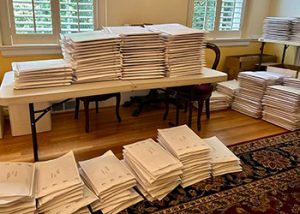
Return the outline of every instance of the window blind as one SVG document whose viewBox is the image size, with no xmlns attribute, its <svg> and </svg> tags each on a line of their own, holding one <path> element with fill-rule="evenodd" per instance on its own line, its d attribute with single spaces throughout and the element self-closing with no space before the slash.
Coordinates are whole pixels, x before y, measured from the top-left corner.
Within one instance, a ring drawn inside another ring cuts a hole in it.
<svg viewBox="0 0 300 214">
<path fill-rule="evenodd" d="M 194 28 L 201 29 L 205 30 L 212 31 L 214 30 L 215 18 L 216 14 L 216 10 L 217 0 L 195 0 L 194 3 L 194 9 L 193 22 L 192 27 Z"/>
<path fill-rule="evenodd" d="M 240 30 L 241 18 L 242 16 L 243 0 L 222 0 L 222 3 L 220 17 L 219 30 L 222 31 L 238 31 Z"/>
</svg>

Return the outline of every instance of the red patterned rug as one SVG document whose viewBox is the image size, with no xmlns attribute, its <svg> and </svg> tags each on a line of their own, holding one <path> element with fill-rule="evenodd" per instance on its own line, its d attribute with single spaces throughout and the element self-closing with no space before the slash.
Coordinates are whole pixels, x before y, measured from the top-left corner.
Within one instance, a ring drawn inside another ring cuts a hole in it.
<svg viewBox="0 0 300 214">
<path fill-rule="evenodd" d="M 300 131 L 297 131 L 257 140 L 236 145 L 229 147 L 242 161 L 243 172 L 229 174 L 201 182 L 184 189 L 180 187 L 176 189 L 161 201 L 150 202 L 146 201 L 141 202 L 122 213 L 157 213 L 161 214 L 178 213 L 184 213 L 188 214 L 195 213 L 217 213 L 232 214 L 236 213 L 240 214 L 253 213 L 284 214 L 291 213 L 300 214 Z"/>
</svg>

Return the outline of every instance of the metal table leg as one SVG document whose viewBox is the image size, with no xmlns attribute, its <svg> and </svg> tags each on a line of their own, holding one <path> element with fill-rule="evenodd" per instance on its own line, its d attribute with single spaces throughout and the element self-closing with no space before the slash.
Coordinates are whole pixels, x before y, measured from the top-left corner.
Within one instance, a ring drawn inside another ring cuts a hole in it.
<svg viewBox="0 0 300 214">
<path fill-rule="evenodd" d="M 288 45 L 284 45 L 283 53 L 281 61 L 282 66 L 284 63 L 285 57 L 287 48 L 290 46 Z"/>
<path fill-rule="evenodd" d="M 263 59 L 263 55 L 265 43 L 266 42 L 262 42 L 260 50 L 259 64 L 258 69 L 261 70 L 261 66 Z"/>
</svg>

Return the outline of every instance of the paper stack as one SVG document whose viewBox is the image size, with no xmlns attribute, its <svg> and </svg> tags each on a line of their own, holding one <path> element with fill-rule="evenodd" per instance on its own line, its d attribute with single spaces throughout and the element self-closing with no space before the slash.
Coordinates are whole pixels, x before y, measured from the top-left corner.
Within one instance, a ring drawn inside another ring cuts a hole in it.
<svg viewBox="0 0 300 214">
<path fill-rule="evenodd" d="M 62 52 L 65 60 L 71 63 L 73 71 L 74 71 L 73 75 L 76 82 L 89 82 L 96 81 L 111 80 L 118 79 L 121 75 L 121 63 L 120 44 L 120 40 L 119 36 L 105 31 L 96 31 L 92 32 L 88 32 L 68 34 L 61 36 L 61 42 Z"/>
<path fill-rule="evenodd" d="M 177 186 L 180 184 L 180 177 L 182 173 L 181 169 L 183 165 L 174 157 L 167 151 L 152 139 L 146 139 L 146 140 L 124 146 L 123 153 L 124 158 L 125 162 L 135 175 L 138 182 L 137 188 L 149 201 L 160 200 L 162 199 Z"/>
<path fill-rule="evenodd" d="M 300 88 L 295 88 L 287 86 L 275 85 L 277 86 L 271 86 L 267 88 L 266 94 L 263 99 L 264 110 L 263 113 L 263 119 L 269 122 L 277 125 L 292 131 L 300 129 Z"/>
<path fill-rule="evenodd" d="M 210 99 L 210 111 L 215 111 L 227 109 L 230 107 L 231 101 L 231 97 L 230 99 L 227 95 L 217 91 L 213 91 L 211 96 Z M 203 108 L 203 111 L 205 111 L 205 108 Z"/>
<path fill-rule="evenodd" d="M 292 21 L 296 18 L 286 17 L 266 17 L 264 20 L 263 33 L 263 37 L 264 39 L 277 40 L 288 41 L 290 37 L 290 33 L 292 26 Z"/>
<path fill-rule="evenodd" d="M 83 208 L 75 212 L 74 214 L 91 214 L 90 210 L 86 207 L 84 208 Z"/>
<path fill-rule="evenodd" d="M 296 42 L 300 42 L 300 18 L 295 18 L 292 22 L 291 36 L 290 37 L 291 41 Z"/>
<path fill-rule="evenodd" d="M 283 83 L 283 85 L 296 88 L 300 89 L 300 79 L 292 78 L 284 78 Z"/>
<path fill-rule="evenodd" d="M 81 173 L 84 179 L 88 186 L 90 186 L 98 197 L 98 200 L 91 205 L 93 212 L 97 211 L 101 209 L 102 213 L 106 214 L 107 213 L 111 214 L 120 212 L 120 211 L 129 207 L 144 199 L 132 188 L 136 185 L 136 180 L 132 173 L 131 173 L 110 150 L 103 155 L 86 161 L 79 162 L 81 169 Z"/>
<path fill-rule="evenodd" d="M 186 125 L 164 129 L 158 129 L 158 142 L 167 150 L 177 158 L 178 158 L 183 165 L 182 169 L 183 173 L 181 176 L 182 181 L 181 186 L 184 188 L 191 185 L 206 179 L 210 177 L 210 148 L 204 140 L 203 140 L 197 135 Z"/>
<path fill-rule="evenodd" d="M 30 214 L 34 213 L 36 209 L 36 205 L 34 195 L 35 166 L 31 163 L 6 162 L 5 162 L 1 162 L 0 165 L 0 214 L 13 214 L 15 213 Z"/>
<path fill-rule="evenodd" d="M 123 56 L 122 65 L 122 79 L 140 79 L 161 78 L 165 76 L 165 66 L 164 45 L 163 41 L 158 32 L 152 32 L 143 27 L 137 26 L 117 26 L 115 27 L 104 27 L 105 31 L 117 34 L 121 36 L 122 40 L 121 48 L 122 58 Z"/>
<path fill-rule="evenodd" d="M 238 81 L 234 79 L 235 80 L 224 81 L 226 82 L 221 82 L 217 83 L 216 90 L 217 91 L 223 94 L 227 95 L 230 101 L 230 105 L 235 95 L 238 91 L 240 86 Z"/>
<path fill-rule="evenodd" d="M 15 81 L 14 86 L 15 89 L 22 89 L 37 88 L 57 86 L 70 85 L 72 81 L 72 72 L 70 64 L 61 59 L 56 59 L 52 60 L 44 60 L 21 62 L 12 62 L 12 68 L 14 72 Z"/>
<path fill-rule="evenodd" d="M 261 102 L 267 86 L 278 84 L 281 84 L 282 80 L 285 75 L 283 74 L 269 72 L 261 71 L 254 72 L 250 71 L 245 72 L 240 72 L 238 78 L 239 78 L 240 86 L 238 93 L 236 95 L 232 104 L 232 109 L 233 109 L 249 116 L 256 118 L 260 118 L 262 115 L 262 104 Z"/>
<path fill-rule="evenodd" d="M 240 165 L 240 159 L 233 153 L 216 137 L 211 137 L 203 140 L 211 147 L 210 158 L 211 160 L 212 176 L 217 176 L 235 172 L 239 172 L 242 171 L 242 167 Z"/>
<path fill-rule="evenodd" d="M 163 24 L 159 25 L 150 25 L 145 27 L 153 31 L 157 31 L 161 32 L 165 42 L 166 46 L 166 55 L 167 77 L 173 77 L 184 76 L 189 75 L 200 74 L 204 65 L 205 67 L 204 41 L 205 43 L 205 32 L 201 30 L 191 28 L 178 24 Z"/>
</svg>

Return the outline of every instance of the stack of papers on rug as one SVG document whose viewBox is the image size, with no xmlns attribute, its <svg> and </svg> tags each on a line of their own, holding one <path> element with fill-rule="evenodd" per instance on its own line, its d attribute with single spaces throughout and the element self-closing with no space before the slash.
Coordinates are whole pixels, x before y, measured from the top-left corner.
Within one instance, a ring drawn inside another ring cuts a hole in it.
<svg viewBox="0 0 300 214">
<path fill-rule="evenodd" d="M 14 76 L 15 80 L 14 87 L 16 89 L 22 89 L 37 88 L 57 86 L 70 85 L 72 81 L 72 70 L 70 64 L 61 59 L 56 59 L 52 60 L 44 60 L 21 62 L 12 62 L 12 68 L 14 72 Z"/>
<path fill-rule="evenodd" d="M 300 42 L 300 18 L 295 18 L 292 22 L 292 26 L 290 40 L 294 42 Z"/>
<path fill-rule="evenodd" d="M 34 195 L 35 166 L 31 163 L 9 162 L 2 162 L 0 165 L 0 214 L 12 214 L 17 213 L 30 214 L 34 213 L 36 209 L 36 205 Z"/>
<path fill-rule="evenodd" d="M 98 200 L 91 204 L 93 212 L 97 211 L 101 209 L 102 213 L 106 214 L 107 213 L 111 214 L 120 212 L 120 211 L 129 207 L 144 199 L 132 188 L 136 185 L 136 179 L 127 167 L 121 163 L 121 162 L 111 151 L 107 151 L 104 155 L 86 161 L 78 162 L 81 168 L 81 172 L 82 176 L 87 184 L 95 193 L 98 197 Z"/>
<path fill-rule="evenodd" d="M 238 172 L 242 171 L 242 167 L 240 165 L 240 159 L 232 152 L 216 137 L 211 137 L 203 140 L 211 147 L 210 158 L 211 160 L 212 176 L 217 176 L 226 174 L 231 173 Z"/>
<path fill-rule="evenodd" d="M 119 26 L 115 27 L 104 27 L 105 31 L 113 33 L 120 35 L 122 42 L 121 46 L 122 60 L 122 79 L 142 79 L 157 78 L 161 78 L 165 76 L 165 67 L 164 44 L 162 39 L 159 33 L 150 31 L 145 28 L 138 26 Z"/>
<path fill-rule="evenodd" d="M 125 162 L 135 175 L 138 182 L 137 188 L 149 201 L 160 200 L 162 199 L 177 186 L 180 184 L 180 177 L 182 173 L 181 169 L 183 165 L 174 157 L 167 151 L 152 139 L 147 139 L 139 142 L 124 146 L 123 152 L 124 160 Z"/>
<path fill-rule="evenodd" d="M 166 45 L 166 55 L 167 77 L 173 77 L 184 76 L 198 74 L 202 73 L 202 67 L 205 66 L 204 44 L 205 40 L 205 32 L 201 30 L 191 28 L 178 24 L 163 24 L 159 25 L 150 25 L 145 27 L 155 32 L 161 32 Z"/>
<path fill-rule="evenodd" d="M 178 159 L 183 165 L 182 169 L 183 173 L 181 176 L 181 186 L 184 188 L 191 185 L 206 179 L 210 177 L 210 148 L 204 140 L 203 140 L 196 134 L 186 125 L 164 129 L 158 129 L 158 141 L 161 145 Z"/>
<path fill-rule="evenodd" d="M 73 71 L 74 71 L 73 75 L 76 82 L 89 82 L 96 81 L 111 80 L 118 79 L 121 75 L 121 65 L 120 42 L 121 41 L 118 35 L 106 32 L 107 31 L 96 31 L 92 32 L 75 33 L 61 36 L 61 44 L 63 55 L 65 60 L 71 63 Z"/>
<path fill-rule="evenodd" d="M 263 37 L 264 39 L 277 40 L 288 41 L 290 37 L 290 33 L 292 26 L 292 21 L 296 18 L 286 17 L 266 17 L 264 21 L 263 32 Z"/>
<path fill-rule="evenodd" d="M 85 187 L 80 177 L 76 162 L 74 156 L 73 152 L 70 152 L 65 155 L 59 158 L 52 160 L 43 162 L 39 162 L 35 164 L 36 168 L 36 196 L 38 204 L 38 212 L 41 213 L 70 214 L 75 212 L 85 207 L 95 201 L 97 198 L 89 189 Z"/>
<path fill-rule="evenodd" d="M 296 88 L 300 89 L 300 79 L 292 78 L 284 78 L 283 83 L 284 86 L 287 86 Z"/>
<path fill-rule="evenodd" d="M 266 94 L 263 99 L 264 110 L 263 113 L 263 119 L 267 121 L 287 129 L 292 131 L 300 129 L 300 88 L 296 88 L 285 86 L 277 85 L 279 86 L 271 86 L 267 88 Z"/>
<path fill-rule="evenodd" d="M 245 72 L 240 72 L 238 78 L 239 78 L 240 86 L 238 93 L 236 95 L 232 104 L 232 109 L 233 109 L 249 116 L 256 118 L 260 118 L 262 115 L 262 104 L 261 102 L 267 86 L 278 84 L 282 84 L 282 78 L 287 76 L 283 74 L 261 71 L 254 72 L 250 71 Z"/>
</svg>

